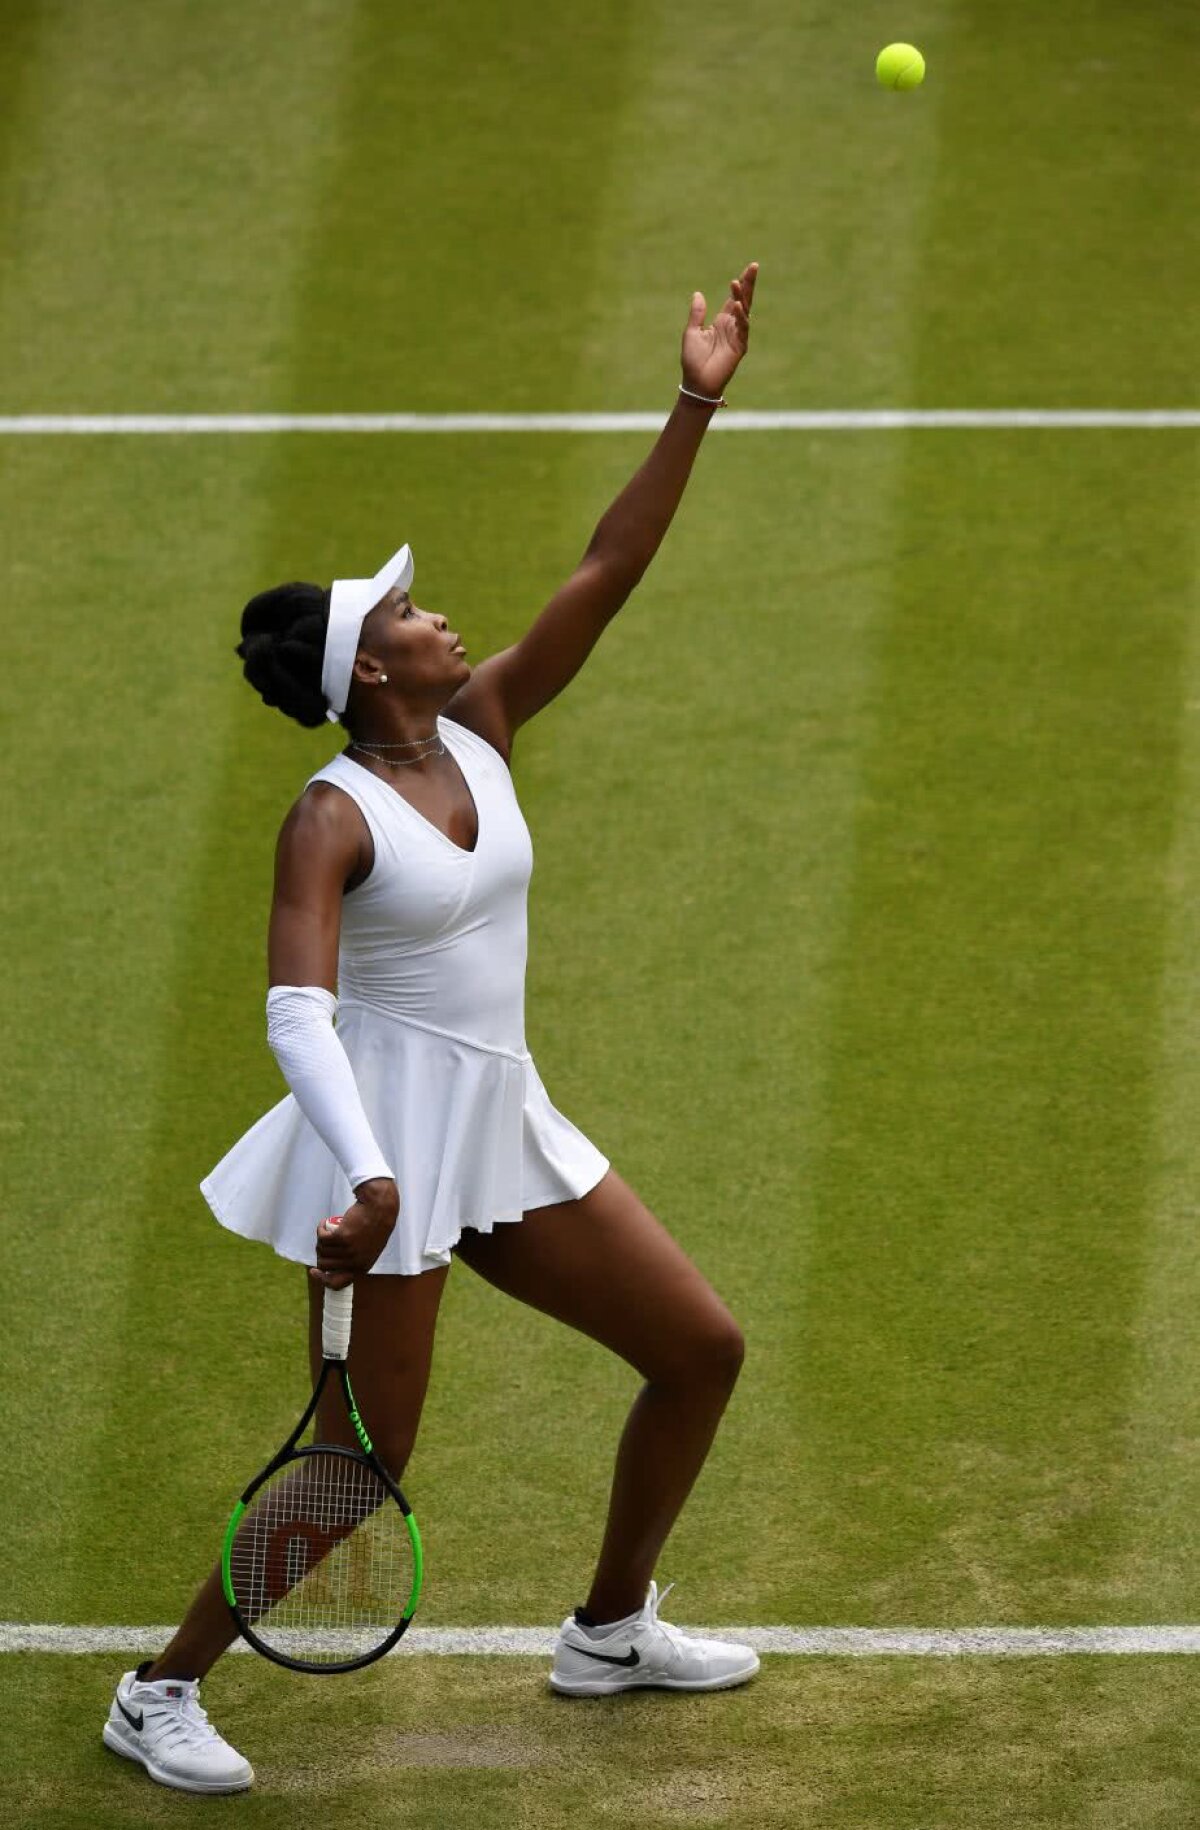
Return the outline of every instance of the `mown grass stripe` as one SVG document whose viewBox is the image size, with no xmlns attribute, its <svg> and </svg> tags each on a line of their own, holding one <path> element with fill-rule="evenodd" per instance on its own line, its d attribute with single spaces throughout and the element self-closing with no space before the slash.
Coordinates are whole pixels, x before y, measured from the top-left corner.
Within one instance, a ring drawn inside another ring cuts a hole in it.
<svg viewBox="0 0 1200 1830">
<path fill-rule="evenodd" d="M 837 1536 L 842 1605 L 822 1591 L 823 1617 L 923 1615 L 931 1620 L 1186 1617 L 1192 1605 L 1163 1595 L 1164 1558 L 1142 1564 L 1143 1587 L 1127 1591 L 1120 1543 L 1138 1496 L 1162 1487 L 1165 1461 L 1134 1451 L 1127 1426 L 1152 1173 L 1165 876 L 1174 816 L 1180 674 L 1190 583 L 1178 536 L 1196 485 L 1191 443 L 1129 434 L 1072 437 L 896 438 L 907 467 L 898 520 L 906 550 L 888 570 L 894 601 L 882 636 L 855 833 L 856 865 L 829 1023 L 825 1110 L 807 1187 L 818 1214 L 805 1269 L 807 1300 L 793 1354 L 797 1567 L 806 1574 Z M 1101 381 L 1106 399 L 1031 368 L 1055 343 L 1023 344 L 1021 373 L 988 371 L 944 300 L 957 294 L 967 181 L 993 166 L 1006 129 L 1001 112 L 983 123 L 960 88 L 944 100 L 937 185 L 926 225 L 917 360 L 906 382 L 876 399 L 1075 402 L 1094 411 L 1132 401 Z M 1000 319 L 1075 274 L 1048 240 L 1039 265 L 993 276 Z M 1139 368 L 1132 400 L 1162 404 L 1196 398 L 1191 378 Z M 802 1592 L 769 1617 L 797 1619 L 812 1606 Z"/>
<path fill-rule="evenodd" d="M 776 1625 L 720 1627 L 720 1635 L 752 1646 L 761 1653 L 790 1656 L 875 1657 L 1020 1657 L 1120 1655 L 1200 1654 L 1200 1625 L 928 1629 L 805 1628 Z M 0 1651 L 82 1655 L 123 1651 L 147 1653 L 159 1650 L 175 1630 L 168 1626 L 75 1627 L 70 1625 L 5 1623 L 0 1626 Z M 396 1651 L 431 1656 L 544 1656 L 552 1654 L 557 1633 L 552 1628 L 490 1626 L 475 1628 L 410 1630 Z M 231 1649 L 237 1653 L 251 1650 L 240 1640 Z"/>
<path fill-rule="evenodd" d="M 0 417 L 0 435 L 29 436 L 82 435 L 166 435 L 316 433 L 605 433 L 656 432 L 666 420 L 665 411 L 509 414 L 498 413 L 26 415 Z M 920 429 L 1141 429 L 1200 428 L 1200 409 L 1104 409 L 886 409 L 857 411 L 725 410 L 712 420 L 714 429 L 730 431 L 856 431 Z"/>
<path fill-rule="evenodd" d="M 191 1164 L 208 1153 L 187 1131 L 197 1085 L 169 1079 L 198 996 L 216 1014 L 222 970 L 197 983 L 187 951 L 198 833 L 215 819 L 223 759 L 238 747 L 237 613 L 257 578 L 270 579 L 279 534 L 270 485 L 280 457 L 269 441 L 238 445 L 56 444 L 35 440 L 4 447 L 7 541 L 2 576 L 7 601 L 22 603 L 22 629 L 11 632 L 1 697 L 28 748 L 9 810 L 1 919 L 21 958 L 7 1012 L 6 1112 L 23 1122 L 4 1154 L 11 1187 L 26 1189 L 25 1220 L 38 1230 L 40 1298 L 14 1304 L 54 1366 L 58 1424 L 52 1493 L 27 1465 L 10 1467 L 3 1510 L 10 1615 L 125 1616 L 133 1605 L 98 1588 L 105 1567 L 128 1592 L 129 1570 L 104 1552 L 106 1521 L 127 1468 L 129 1368 L 144 1356 L 148 1389 L 170 1374 L 182 1322 L 154 1333 L 135 1297 L 142 1280 L 183 1289 L 171 1268 L 209 1228 Z M 271 109 L 262 110 L 261 70 L 279 24 L 225 1 L 191 13 L 183 52 L 181 8 L 45 8 L 31 83 L 44 101 L 12 148 L 20 197 L 0 299 L 0 324 L 56 321 L 46 359 L 69 366 L 59 401 L 102 401 L 107 376 L 130 376 L 115 324 L 84 339 L 64 330 L 63 246 L 139 336 L 169 401 L 171 364 L 204 348 L 200 320 L 153 308 L 167 295 L 189 311 L 206 286 L 221 293 L 226 252 L 235 247 L 241 309 L 207 321 L 226 362 L 271 398 L 304 366 L 291 337 L 296 289 L 314 262 L 313 198 L 328 156 L 330 112 L 324 99 L 339 82 L 353 38 L 354 10 L 301 0 L 289 13 L 306 54 L 271 60 Z M 63 1035 L 59 986 L 71 980 L 78 1033 L 103 1039 L 104 1073 L 81 1103 L 77 1053 Z M 56 1133 L 54 1189 L 37 1194 L 29 1171 Z M 39 690 L 41 642 L 59 652 L 52 695 Z M 261 1307 L 251 1267 L 239 1272 L 242 1313 Z M 187 1472 L 171 1490 L 172 1517 L 186 1520 Z M 255 260 L 249 219 L 264 226 L 270 259 Z M 120 65 L 127 88 L 116 111 L 105 74 Z M 269 1353 L 270 1321 L 256 1327 L 250 1358 Z M 126 208 L 156 227 L 146 237 L 128 236 Z M 68 1552 L 46 1560 L 47 1516 Z M 58 1292 L 87 1289 L 85 1308 L 70 1311 Z M 73 641 L 81 605 L 87 605 L 89 642 Z M 91 954 L 85 983 L 71 959 L 80 945 Z"/>
</svg>

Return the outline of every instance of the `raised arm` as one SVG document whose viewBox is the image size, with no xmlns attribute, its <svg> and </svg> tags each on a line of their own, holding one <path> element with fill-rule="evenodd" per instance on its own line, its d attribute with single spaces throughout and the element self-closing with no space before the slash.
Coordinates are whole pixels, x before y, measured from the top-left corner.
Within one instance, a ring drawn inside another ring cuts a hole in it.
<svg viewBox="0 0 1200 1830">
<path fill-rule="evenodd" d="M 752 262 L 731 285 L 730 293 L 712 324 L 705 327 L 706 304 L 703 294 L 695 292 L 682 344 L 683 389 L 650 454 L 599 522 L 577 569 L 552 597 L 520 642 L 479 664 L 460 696 L 462 702 L 472 701 L 483 721 L 511 739 L 512 734 L 561 692 L 579 670 L 607 624 L 626 601 L 654 557 L 679 505 L 705 432 L 715 410 L 719 400 L 745 354 L 758 264 Z"/>
</svg>

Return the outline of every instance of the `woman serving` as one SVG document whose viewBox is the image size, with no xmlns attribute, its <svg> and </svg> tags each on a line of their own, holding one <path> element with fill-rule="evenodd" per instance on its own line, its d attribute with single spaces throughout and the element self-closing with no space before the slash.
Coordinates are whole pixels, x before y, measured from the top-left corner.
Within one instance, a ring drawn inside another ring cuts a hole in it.
<svg viewBox="0 0 1200 1830">
<path fill-rule="evenodd" d="M 438 1307 L 453 1256 L 502 1290 L 604 1343 L 644 1376 L 619 1444 L 606 1528 L 586 1602 L 562 1622 L 548 1681 L 561 1695 L 585 1697 L 646 1685 L 702 1691 L 745 1683 L 759 1667 L 750 1647 L 686 1635 L 661 1621 L 653 1568 L 705 1458 L 742 1362 L 741 1331 L 705 1279 L 595 1145 L 552 1105 L 524 1041 L 527 891 L 534 854 L 509 772 L 514 734 L 569 683 L 649 565 L 676 511 L 707 425 L 746 350 L 757 264 L 749 265 L 710 326 L 697 292 L 683 339 L 680 396 L 650 455 L 601 520 L 579 565 L 518 643 L 472 668 L 447 620 L 412 601 L 413 557 L 406 545 L 371 579 L 276 586 L 245 606 L 238 655 L 263 699 L 310 729 L 336 720 L 350 736 L 345 749 L 309 780 L 279 831 L 269 937 L 268 1038 L 291 1090 L 206 1176 L 200 1187 L 221 1223 L 309 1267 L 309 1341 L 316 1376 L 324 1288 L 357 1280 L 349 1368 L 376 1451 L 398 1480 L 412 1450 L 426 1390 Z M 215 1569 L 165 1651 L 120 1679 L 104 1740 L 168 1785 L 191 1791 L 237 1791 L 253 1783 L 251 1766 L 211 1727 L 198 1700 L 198 1683 L 237 1634 Z M 350 1443 L 332 1388 L 316 1419 L 319 1440 Z"/>
</svg>

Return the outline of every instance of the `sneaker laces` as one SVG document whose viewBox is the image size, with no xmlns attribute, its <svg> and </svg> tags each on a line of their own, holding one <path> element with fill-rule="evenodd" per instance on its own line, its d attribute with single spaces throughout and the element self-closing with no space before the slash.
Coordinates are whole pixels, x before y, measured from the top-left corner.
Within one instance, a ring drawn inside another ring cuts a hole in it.
<svg viewBox="0 0 1200 1830">
<path fill-rule="evenodd" d="M 652 1580 L 647 1605 L 648 1622 L 666 1635 L 671 1645 L 678 1651 L 687 1651 L 689 1644 L 687 1637 L 681 1630 L 659 1619 L 659 1609 L 675 1585 L 674 1581 L 670 1583 L 659 1593 L 656 1585 Z"/>
<path fill-rule="evenodd" d="M 210 1723 L 205 1710 L 198 1701 L 198 1680 L 187 1686 L 181 1712 L 209 1737 L 216 1737 L 217 1732 Z"/>
<path fill-rule="evenodd" d="M 158 1732 L 172 1741 L 184 1741 L 194 1745 L 220 1738 L 208 1719 L 205 1709 L 199 1703 L 198 1696 L 199 1680 L 193 1680 L 182 1685 L 183 1695 L 177 1705 L 174 1698 L 155 1698 L 151 1704 L 159 1718 L 155 1725 Z"/>
</svg>

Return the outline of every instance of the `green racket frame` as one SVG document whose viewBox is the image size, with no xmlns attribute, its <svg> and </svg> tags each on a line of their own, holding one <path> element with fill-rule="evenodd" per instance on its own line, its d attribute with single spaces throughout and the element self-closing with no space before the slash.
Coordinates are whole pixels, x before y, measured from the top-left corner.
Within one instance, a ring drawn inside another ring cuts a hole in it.
<svg viewBox="0 0 1200 1830">
<path fill-rule="evenodd" d="M 224 1596 L 240 1635 L 260 1654 L 289 1669 L 316 1674 L 337 1674 L 362 1668 L 388 1653 L 405 1633 L 418 1606 L 423 1580 L 424 1562 L 422 1541 L 415 1516 L 401 1489 L 380 1462 L 357 1409 L 346 1368 L 352 1285 L 342 1290 L 326 1290 L 322 1368 L 310 1400 L 297 1425 L 278 1452 L 245 1489 L 231 1515 L 222 1544 L 221 1573 Z M 343 1661 L 308 1662 L 287 1655 L 261 1639 L 239 1609 L 232 1582 L 231 1559 L 236 1530 L 258 1490 L 289 1461 L 300 1462 L 314 1454 L 335 1455 L 366 1463 L 386 1488 L 403 1514 L 412 1550 L 413 1576 L 407 1601 L 397 1625 L 382 1642 L 368 1652 Z M 296 1444 L 314 1415 L 329 1374 L 336 1369 L 346 1405 L 360 1448 L 315 1442 L 298 1449 Z"/>
</svg>

